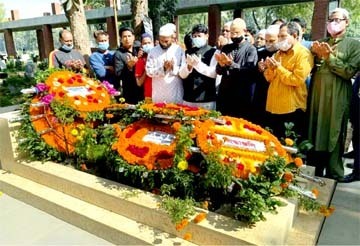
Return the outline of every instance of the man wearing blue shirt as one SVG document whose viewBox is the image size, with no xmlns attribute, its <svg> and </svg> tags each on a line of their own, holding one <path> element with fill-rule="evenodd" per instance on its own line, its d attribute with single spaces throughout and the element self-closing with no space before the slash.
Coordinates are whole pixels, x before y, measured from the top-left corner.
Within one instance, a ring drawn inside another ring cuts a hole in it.
<svg viewBox="0 0 360 246">
<path fill-rule="evenodd" d="M 114 85 L 115 85 L 115 80 L 113 62 L 113 52 L 108 50 L 109 46 L 109 36 L 106 32 L 102 30 L 94 31 L 94 35 L 97 45 L 97 50 L 90 56 L 89 60 L 91 68 L 95 74 L 97 79 L 101 81 L 107 81 Z"/>
</svg>

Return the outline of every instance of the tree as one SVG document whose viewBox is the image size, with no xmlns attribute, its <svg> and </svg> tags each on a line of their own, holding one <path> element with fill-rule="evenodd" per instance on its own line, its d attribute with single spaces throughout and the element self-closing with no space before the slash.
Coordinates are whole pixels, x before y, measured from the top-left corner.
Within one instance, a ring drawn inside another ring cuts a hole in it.
<svg viewBox="0 0 360 246">
<path fill-rule="evenodd" d="M 4 22 L 5 20 L 5 8 L 3 3 L 0 3 L 0 22 Z"/>
<path fill-rule="evenodd" d="M 347 35 L 352 36 L 350 37 L 355 37 L 359 38 L 360 36 L 360 18 L 359 9 L 358 7 L 360 3 L 360 0 L 355 0 L 349 1 L 341 0 L 340 3 L 341 7 L 347 9 L 350 13 L 350 24 L 347 30 Z"/>
<path fill-rule="evenodd" d="M 137 39 L 139 39 L 141 35 L 142 31 L 142 26 L 144 18 L 148 17 L 148 0 L 131 0 L 132 23 L 133 26 L 135 31 L 135 35 Z"/>
<path fill-rule="evenodd" d="M 69 21 L 71 31 L 73 35 L 75 48 L 79 50 L 83 55 L 90 55 L 91 53 L 90 46 L 90 42 L 87 23 L 84 8 L 83 0 L 61 0 L 61 3 L 64 9 L 66 17 Z"/>
<path fill-rule="evenodd" d="M 162 25 L 168 23 L 173 23 L 176 12 L 176 5 L 178 1 L 179 0 L 148 0 L 149 12 L 149 17 L 151 18 L 152 22 L 153 30 L 153 34 L 155 39 L 158 38 L 158 33 L 161 26 Z"/>
</svg>

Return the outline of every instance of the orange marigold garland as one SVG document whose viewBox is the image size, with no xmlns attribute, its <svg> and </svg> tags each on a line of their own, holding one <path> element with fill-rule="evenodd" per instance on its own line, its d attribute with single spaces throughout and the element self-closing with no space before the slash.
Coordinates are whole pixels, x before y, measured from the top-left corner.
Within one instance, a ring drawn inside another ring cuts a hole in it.
<svg viewBox="0 0 360 246">
<path fill-rule="evenodd" d="M 279 141 L 270 133 L 259 126 L 243 119 L 224 116 L 220 119 L 225 123 L 219 124 L 211 120 L 207 120 L 203 122 L 197 121 L 195 123 L 195 131 L 197 138 L 197 146 L 206 154 L 216 151 L 221 150 L 221 159 L 224 164 L 228 164 L 235 165 L 235 172 L 234 174 L 236 177 L 247 178 L 250 173 L 257 173 L 258 169 L 257 166 L 262 164 L 267 158 L 274 154 L 285 157 L 287 156 L 286 152 L 282 147 Z"/>
<path fill-rule="evenodd" d="M 140 108 L 149 112 L 152 112 L 156 114 L 171 115 L 173 116 L 178 115 L 182 113 L 184 115 L 182 116 L 195 117 L 199 117 L 208 115 L 211 111 L 203 109 L 202 108 L 189 106 L 181 104 L 175 104 L 169 103 L 171 104 L 162 103 L 158 103 L 152 104 L 154 103 L 150 103 L 148 104 L 144 104 L 140 106 Z"/>
<path fill-rule="evenodd" d="M 147 120 L 141 120 L 126 127 L 119 135 L 118 141 L 113 145 L 113 149 L 117 151 L 129 164 L 137 164 L 146 166 L 148 170 L 157 169 L 166 169 L 172 167 L 175 147 L 175 131 L 170 125 L 154 124 Z M 162 134 L 166 138 L 162 143 L 160 140 Z M 156 134 L 159 138 L 156 138 Z"/>
</svg>

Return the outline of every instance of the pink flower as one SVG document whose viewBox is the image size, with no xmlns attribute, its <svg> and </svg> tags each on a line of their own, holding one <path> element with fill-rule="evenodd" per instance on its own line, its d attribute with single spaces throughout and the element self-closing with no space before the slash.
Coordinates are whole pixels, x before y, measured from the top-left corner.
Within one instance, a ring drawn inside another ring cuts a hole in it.
<svg viewBox="0 0 360 246">
<path fill-rule="evenodd" d="M 50 88 L 44 83 L 38 83 L 35 87 L 38 93 L 41 92 L 46 91 Z"/>
<path fill-rule="evenodd" d="M 48 94 L 41 98 L 41 102 L 45 104 L 45 105 L 49 105 L 52 101 L 54 99 L 54 95 L 52 94 Z"/>
<path fill-rule="evenodd" d="M 107 81 L 103 81 L 102 84 L 107 90 L 108 92 L 111 96 L 118 95 L 120 94 L 120 92 L 113 88 L 115 87 L 110 83 Z"/>
</svg>

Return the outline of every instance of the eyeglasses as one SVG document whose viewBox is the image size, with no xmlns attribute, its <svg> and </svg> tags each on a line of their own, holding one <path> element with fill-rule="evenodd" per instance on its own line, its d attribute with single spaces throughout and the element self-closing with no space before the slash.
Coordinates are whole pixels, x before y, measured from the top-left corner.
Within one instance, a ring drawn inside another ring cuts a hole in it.
<svg viewBox="0 0 360 246">
<path fill-rule="evenodd" d="M 328 19 L 329 24 L 330 23 L 333 22 L 340 23 L 342 21 L 347 20 L 345 19 L 335 18 L 333 19 Z"/>
</svg>

